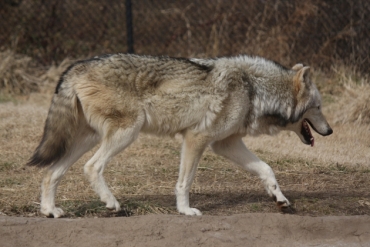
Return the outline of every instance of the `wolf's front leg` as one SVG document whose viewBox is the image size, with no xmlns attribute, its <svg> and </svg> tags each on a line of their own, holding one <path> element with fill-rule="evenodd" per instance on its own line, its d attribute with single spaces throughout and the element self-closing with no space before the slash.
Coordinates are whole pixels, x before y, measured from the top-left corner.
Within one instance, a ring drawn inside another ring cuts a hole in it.
<svg viewBox="0 0 370 247">
<path fill-rule="evenodd" d="M 176 186 L 176 191 L 177 208 L 179 212 L 188 215 L 202 215 L 198 209 L 194 208 L 190 208 L 189 203 L 189 193 L 192 183 L 194 179 L 198 163 L 201 156 L 204 150 L 208 143 L 204 137 L 199 135 L 195 135 L 192 133 L 186 133 L 183 143 L 182 147 L 180 169 L 179 173 L 179 177 Z"/>
<path fill-rule="evenodd" d="M 273 171 L 269 165 L 262 161 L 251 152 L 248 150 L 240 137 L 229 137 L 221 141 L 214 142 L 211 146 L 214 152 L 227 158 L 248 171 L 260 177 L 263 182 L 268 193 L 276 202 L 279 208 L 284 208 L 289 206 L 291 204 L 289 202 L 282 193 L 277 182 Z"/>
</svg>

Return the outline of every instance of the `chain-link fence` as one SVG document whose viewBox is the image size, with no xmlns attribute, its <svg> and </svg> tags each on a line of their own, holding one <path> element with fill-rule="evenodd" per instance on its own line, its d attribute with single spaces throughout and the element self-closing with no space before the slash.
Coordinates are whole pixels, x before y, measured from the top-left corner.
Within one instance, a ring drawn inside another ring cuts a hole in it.
<svg viewBox="0 0 370 247">
<path fill-rule="evenodd" d="M 177 0 L 132 0 L 133 46 L 135 53 L 142 54 L 178 56 L 188 57 L 193 56 L 209 57 L 234 55 L 242 53 L 263 56 L 277 61 L 287 66 L 300 62 L 311 64 L 319 67 L 328 68 L 333 63 L 341 62 L 356 67 L 366 73 L 370 73 L 370 0 L 343 0 L 339 1 L 323 0 L 308 0 L 304 1 L 286 0 Z M 1 0 L 0 5 L 0 49 L 10 49 L 32 56 L 47 65 L 52 61 L 60 61 L 66 57 L 79 58 L 106 53 L 127 52 L 127 37 L 125 0 L 78 0 Z"/>
</svg>

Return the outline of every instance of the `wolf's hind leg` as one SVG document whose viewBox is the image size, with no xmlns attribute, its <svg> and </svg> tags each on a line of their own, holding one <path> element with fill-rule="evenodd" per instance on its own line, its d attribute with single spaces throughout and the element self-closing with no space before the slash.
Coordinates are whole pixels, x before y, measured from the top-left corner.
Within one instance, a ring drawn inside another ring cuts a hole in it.
<svg viewBox="0 0 370 247">
<path fill-rule="evenodd" d="M 58 184 L 63 176 L 67 171 L 81 156 L 92 148 L 97 144 L 99 140 L 99 136 L 86 126 L 86 129 L 81 131 L 81 132 L 77 137 L 74 144 L 71 149 L 62 159 L 58 161 L 49 168 L 43 180 L 41 187 L 41 213 L 47 216 L 52 216 L 55 218 L 61 217 L 64 213 L 62 209 L 55 207 L 55 196 Z"/>
<path fill-rule="evenodd" d="M 214 142 L 211 146 L 214 152 L 227 158 L 243 168 L 248 171 L 260 177 L 264 184 L 268 194 L 276 200 L 277 205 L 281 208 L 287 207 L 291 204 L 289 202 L 282 193 L 277 182 L 273 171 L 269 165 L 262 161 L 251 152 L 248 150 L 240 137 L 230 137 L 220 141 Z"/>
<path fill-rule="evenodd" d="M 142 125 L 139 124 L 135 126 L 130 128 L 111 130 L 111 132 L 103 138 L 101 146 L 91 159 L 86 163 L 84 167 L 84 171 L 88 178 L 95 192 L 99 195 L 102 202 L 106 203 L 106 207 L 109 209 L 113 209 L 119 212 L 120 208 L 119 203 L 109 189 L 104 179 L 103 174 L 104 169 L 107 164 L 113 157 L 124 149 L 128 146 L 137 138 Z"/>
</svg>

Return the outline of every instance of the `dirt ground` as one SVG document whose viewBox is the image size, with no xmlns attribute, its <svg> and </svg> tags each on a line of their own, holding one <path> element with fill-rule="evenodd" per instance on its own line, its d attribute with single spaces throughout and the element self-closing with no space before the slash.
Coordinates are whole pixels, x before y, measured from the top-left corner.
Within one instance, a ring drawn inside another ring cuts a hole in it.
<svg viewBox="0 0 370 247">
<path fill-rule="evenodd" d="M 84 176 L 82 166 L 92 155 L 94 150 L 86 154 L 68 172 L 59 185 L 56 202 L 67 213 L 63 219 L 48 219 L 39 214 L 39 192 L 44 170 L 24 166 L 40 140 L 53 89 L 21 98 L 0 98 L 0 246 L 370 246 L 370 145 L 370 113 L 369 86 L 346 80 L 338 86 L 331 84 L 331 79 L 320 79 L 320 75 L 315 75 L 324 100 L 324 111 L 335 133 L 326 138 L 315 135 L 315 148 L 303 145 L 293 133 L 282 133 L 274 137 L 264 136 L 256 138 L 245 137 L 244 142 L 253 152 L 272 167 L 283 192 L 292 204 L 292 208 L 284 214 L 279 211 L 262 187 L 259 179 L 238 168 L 229 162 L 207 150 L 201 159 L 190 197 L 191 205 L 201 210 L 205 216 L 199 217 L 180 216 L 176 211 L 174 191 L 178 170 L 181 140 L 143 135 L 132 145 L 112 160 L 104 172 L 107 183 L 121 204 L 122 210 L 118 212 L 107 211 L 90 187 Z"/>
<path fill-rule="evenodd" d="M 278 214 L 266 214 L 256 213 L 227 216 L 212 216 L 192 217 L 186 216 L 152 215 L 122 218 L 57 219 L 6 217 L 0 217 L 0 226 L 1 246 L 5 247 L 24 246 L 52 246 L 56 247 L 63 246 L 77 246 L 81 247 L 100 246 L 108 247 L 113 246 L 133 246 L 137 247 L 146 246 L 159 247 L 170 246 L 202 246 L 206 247 L 217 246 L 317 246 L 370 246 L 370 216 L 319 217 L 297 216 Z"/>
</svg>

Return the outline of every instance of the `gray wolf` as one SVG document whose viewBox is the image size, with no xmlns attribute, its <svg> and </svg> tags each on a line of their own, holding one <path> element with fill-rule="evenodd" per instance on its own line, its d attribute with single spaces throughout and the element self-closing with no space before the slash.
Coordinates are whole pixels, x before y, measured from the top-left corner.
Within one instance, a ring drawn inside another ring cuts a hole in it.
<svg viewBox="0 0 370 247">
<path fill-rule="evenodd" d="M 192 59 L 114 54 L 77 62 L 72 65 L 62 74 L 55 91 L 46 121 L 42 139 L 28 163 L 29 166 L 48 167 L 41 188 L 41 212 L 47 216 L 60 217 L 64 214 L 63 210 L 55 206 L 55 195 L 58 184 L 69 167 L 85 153 L 100 142 L 100 148 L 84 166 L 84 171 L 94 189 L 109 209 L 120 210 L 120 205 L 105 183 L 103 176 L 103 170 L 111 158 L 135 141 L 140 132 L 162 135 L 182 134 L 183 138 L 179 175 L 175 190 L 178 211 L 186 215 L 201 215 L 199 209 L 189 207 L 189 191 L 194 178 L 198 162 L 208 144 L 214 152 L 227 158 L 248 171 L 260 177 L 268 193 L 282 209 L 291 205 L 281 191 L 271 168 L 249 151 L 241 139 L 247 135 L 275 134 L 282 130 L 294 131 L 304 144 L 314 145 L 314 140 L 309 125 L 319 134 L 325 136 L 333 132 L 321 111 L 321 99 L 317 88 L 310 78 L 310 68 L 299 63 L 290 69 L 260 57 L 241 56 L 210 59 Z"/>
</svg>

